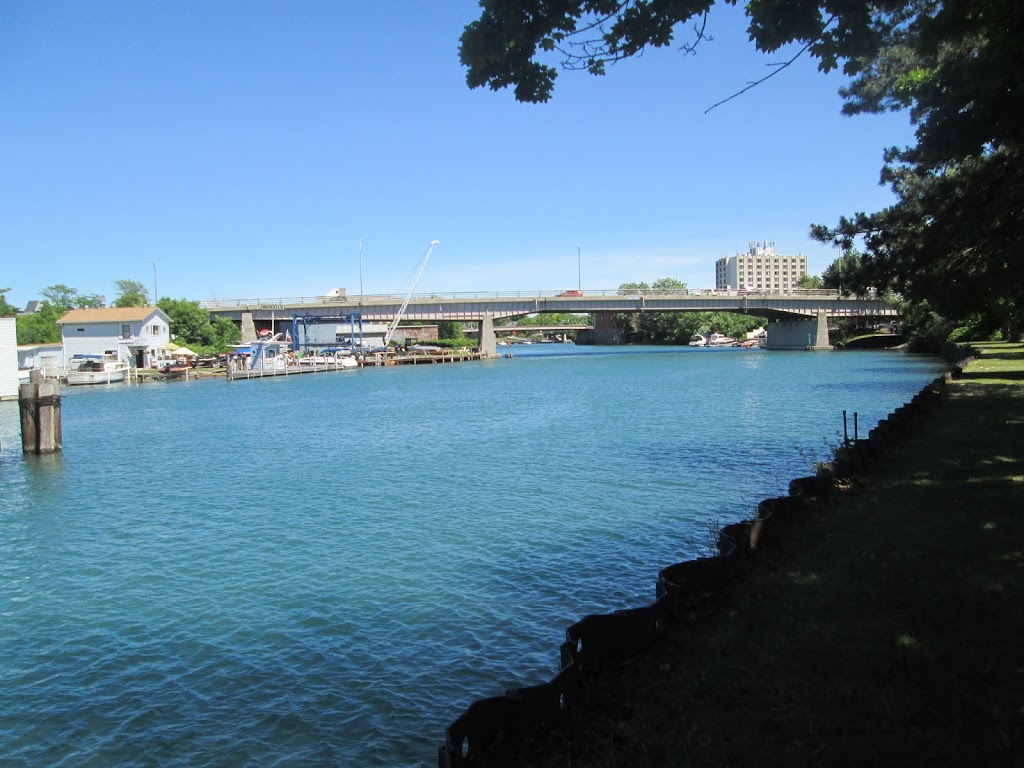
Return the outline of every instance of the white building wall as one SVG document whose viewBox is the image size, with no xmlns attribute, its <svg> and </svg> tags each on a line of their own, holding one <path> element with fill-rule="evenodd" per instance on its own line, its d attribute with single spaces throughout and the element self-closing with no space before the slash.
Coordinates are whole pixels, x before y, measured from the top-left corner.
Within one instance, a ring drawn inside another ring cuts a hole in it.
<svg viewBox="0 0 1024 768">
<path fill-rule="evenodd" d="M 18 361 L 16 331 L 16 322 L 14 318 L 0 318 L 0 400 L 17 399 L 18 395 Z"/>
<path fill-rule="evenodd" d="M 69 323 L 62 326 L 62 336 L 64 351 L 64 366 L 69 367 L 75 355 L 106 355 L 119 357 L 119 345 L 120 323 L 89 323 L 81 324 Z"/>
<path fill-rule="evenodd" d="M 170 343 L 170 332 L 168 323 L 159 315 L 155 313 L 144 321 L 132 324 L 132 340 L 121 340 L 126 342 L 125 356 L 134 360 L 134 352 L 140 347 L 145 348 L 145 355 L 144 364 L 152 367 L 157 359 L 164 356 L 164 347 Z"/>
<path fill-rule="evenodd" d="M 17 352 L 19 369 L 34 369 L 42 371 L 45 376 L 54 377 L 58 376 L 63 366 L 63 347 L 59 344 L 35 344 L 31 345 L 19 345 Z"/>
<path fill-rule="evenodd" d="M 719 259 L 716 263 L 716 288 L 723 289 L 727 286 L 733 289 L 776 292 L 788 292 L 796 288 L 800 278 L 807 274 L 807 258 L 801 255 L 795 256 L 781 256 L 776 252 L 774 241 L 760 243 L 750 242 L 747 253 L 737 256 Z"/>
</svg>

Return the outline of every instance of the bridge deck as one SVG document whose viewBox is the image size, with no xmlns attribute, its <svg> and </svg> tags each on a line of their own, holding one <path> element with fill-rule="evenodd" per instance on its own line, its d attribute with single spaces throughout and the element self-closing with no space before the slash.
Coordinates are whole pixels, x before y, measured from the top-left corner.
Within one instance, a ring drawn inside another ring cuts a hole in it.
<svg viewBox="0 0 1024 768">
<path fill-rule="evenodd" d="M 896 317 L 899 309 L 881 298 L 841 296 L 836 291 L 818 290 L 794 290 L 787 293 L 766 293 L 710 291 L 666 294 L 654 292 L 621 294 L 617 291 L 584 291 L 581 295 L 547 294 L 542 292 L 506 294 L 500 293 L 471 293 L 418 295 L 411 299 L 405 313 L 405 319 L 423 321 L 499 319 L 545 312 L 572 313 L 616 312 L 731 312 L 777 319 L 812 317 L 822 313 L 830 317 Z M 325 317 L 361 312 L 364 321 L 381 321 L 393 318 L 405 297 L 385 295 L 369 295 L 361 297 L 278 299 L 242 299 L 201 302 L 201 306 L 216 314 L 239 320 L 243 312 L 252 313 L 254 320 L 282 319 L 296 314 Z"/>
</svg>

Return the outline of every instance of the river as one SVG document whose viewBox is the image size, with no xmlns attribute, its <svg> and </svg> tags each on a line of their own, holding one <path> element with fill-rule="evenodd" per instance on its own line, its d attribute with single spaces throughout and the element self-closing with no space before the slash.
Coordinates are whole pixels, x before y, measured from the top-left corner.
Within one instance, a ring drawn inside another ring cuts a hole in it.
<svg viewBox="0 0 1024 768">
<path fill-rule="evenodd" d="M 21 456 L 16 403 L 0 403 L 0 731 L 5 766 L 433 766 L 445 726 L 476 699 L 552 678 L 565 628 L 585 614 L 650 603 L 659 569 L 708 548 L 715 525 L 751 517 L 758 499 L 781 493 L 837 440 L 845 411 L 859 413 L 862 433 L 940 373 L 938 361 L 899 352 L 773 352 L 733 349 L 549 346 L 513 347 L 513 358 L 460 364 L 385 368 L 230 383 L 221 379 L 63 389 L 64 452 L 52 457 Z"/>
</svg>

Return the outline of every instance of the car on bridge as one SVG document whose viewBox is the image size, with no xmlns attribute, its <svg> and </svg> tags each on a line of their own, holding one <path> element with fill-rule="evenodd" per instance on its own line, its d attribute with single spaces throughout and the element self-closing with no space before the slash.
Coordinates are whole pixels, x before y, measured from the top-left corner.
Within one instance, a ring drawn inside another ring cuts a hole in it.
<svg viewBox="0 0 1024 768">
<path fill-rule="evenodd" d="M 580 290 L 568 290 L 557 294 L 557 297 L 583 297 L 584 293 Z"/>
</svg>

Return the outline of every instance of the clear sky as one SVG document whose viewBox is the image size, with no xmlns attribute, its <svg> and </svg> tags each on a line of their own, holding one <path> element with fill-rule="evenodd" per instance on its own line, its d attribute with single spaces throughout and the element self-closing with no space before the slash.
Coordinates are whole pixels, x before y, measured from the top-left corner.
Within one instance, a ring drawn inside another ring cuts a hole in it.
<svg viewBox="0 0 1024 768">
<path fill-rule="evenodd" d="M 404 293 L 431 240 L 440 239 L 417 292 L 613 289 L 623 282 L 679 278 L 694 288 L 713 287 L 715 259 L 745 251 L 750 241 L 774 240 L 783 255 L 807 254 L 811 273 L 820 273 L 838 254 L 808 238 L 810 223 L 834 224 L 841 214 L 882 208 L 893 198 L 878 182 L 884 146 L 909 143 L 912 131 L 904 115 L 841 117 L 838 75 L 822 76 L 809 58 L 707 115 L 705 109 L 767 73 L 767 66 L 785 57 L 758 55 L 746 38 L 742 15 L 728 8 L 714 8 L 708 31 L 716 38 L 693 57 L 666 48 L 611 67 L 606 78 L 563 72 L 548 105 L 519 105 L 509 91 L 468 90 L 458 56 L 458 37 L 479 12 L 474 0 L 363 2 L 199 2 L 104 0 L 95 2 L 11 0 L 0 6 L 0 286 L 19 307 L 56 282 L 113 298 L 115 279 L 134 279 L 152 289 L 155 269 L 159 295 L 196 300 L 320 295 L 332 288 L 360 289 L 360 240 L 365 293 Z"/>
</svg>

